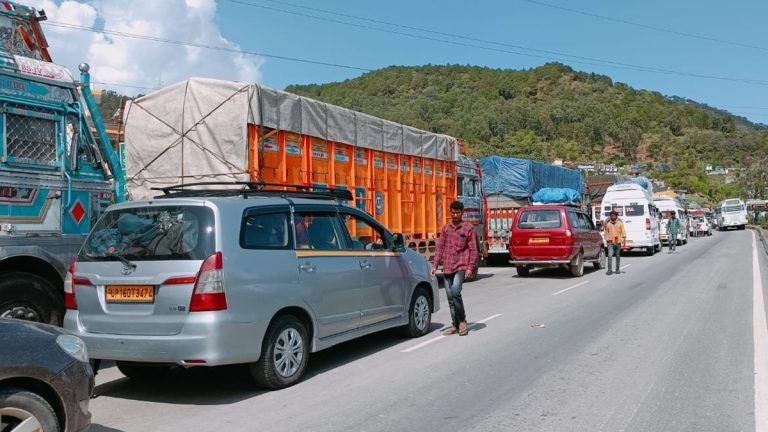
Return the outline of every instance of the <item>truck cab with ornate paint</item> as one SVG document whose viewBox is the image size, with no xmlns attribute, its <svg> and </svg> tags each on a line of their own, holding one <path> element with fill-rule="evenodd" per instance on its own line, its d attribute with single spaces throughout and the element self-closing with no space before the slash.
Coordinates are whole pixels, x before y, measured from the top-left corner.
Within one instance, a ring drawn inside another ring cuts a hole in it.
<svg viewBox="0 0 768 432">
<path fill-rule="evenodd" d="M 122 201 L 122 193 L 116 196 L 115 191 L 124 191 L 123 171 L 110 143 L 89 86 L 88 65 L 82 63 L 80 82 L 64 67 L 52 63 L 40 25 L 46 19 L 45 12 L 7 1 L 0 2 L 0 316 L 60 324 L 64 313 L 64 275 L 93 224 L 112 201 Z"/>
</svg>

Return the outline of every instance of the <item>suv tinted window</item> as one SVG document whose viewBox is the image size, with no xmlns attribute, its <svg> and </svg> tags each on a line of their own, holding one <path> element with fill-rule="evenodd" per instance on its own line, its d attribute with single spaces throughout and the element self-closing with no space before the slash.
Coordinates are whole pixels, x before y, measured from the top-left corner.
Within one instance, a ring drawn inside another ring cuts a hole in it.
<svg viewBox="0 0 768 432">
<path fill-rule="evenodd" d="M 288 214 L 284 212 L 278 212 L 274 213 L 252 214 L 244 216 L 241 224 L 240 237 L 240 244 L 242 248 L 249 249 L 289 249 L 291 246 L 291 231 L 288 222 Z"/>
<path fill-rule="evenodd" d="M 577 213 L 573 211 L 568 211 L 568 215 L 570 222 L 571 228 L 576 229 L 578 229 L 583 228 L 579 220 Z"/>
<path fill-rule="evenodd" d="M 191 206 L 152 206 L 117 210 L 108 212 L 99 220 L 85 243 L 79 258 L 84 261 L 100 260 L 109 261 L 118 261 L 119 257 L 135 261 L 164 260 L 204 260 L 215 252 L 214 229 L 214 216 L 211 208 Z"/>
<path fill-rule="evenodd" d="M 587 214 L 583 213 L 578 213 L 580 225 L 583 228 L 589 230 L 594 230 L 596 229 L 592 221 Z"/>
<path fill-rule="evenodd" d="M 558 210 L 528 210 L 523 212 L 519 219 L 518 224 L 518 229 L 543 229 L 560 228 L 561 226 L 560 213 Z"/>
</svg>

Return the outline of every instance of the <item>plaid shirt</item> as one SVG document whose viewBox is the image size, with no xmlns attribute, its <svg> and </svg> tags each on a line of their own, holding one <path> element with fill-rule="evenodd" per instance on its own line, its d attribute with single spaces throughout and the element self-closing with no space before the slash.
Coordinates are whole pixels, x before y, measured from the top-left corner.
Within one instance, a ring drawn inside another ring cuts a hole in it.
<svg viewBox="0 0 768 432">
<path fill-rule="evenodd" d="M 434 262 L 437 269 L 441 263 L 443 266 L 443 272 L 447 274 L 452 274 L 461 270 L 470 271 L 474 271 L 478 258 L 478 249 L 476 236 L 473 225 L 468 222 L 463 222 L 458 225 L 451 223 L 446 224 L 441 231 L 437 244 Z"/>
</svg>

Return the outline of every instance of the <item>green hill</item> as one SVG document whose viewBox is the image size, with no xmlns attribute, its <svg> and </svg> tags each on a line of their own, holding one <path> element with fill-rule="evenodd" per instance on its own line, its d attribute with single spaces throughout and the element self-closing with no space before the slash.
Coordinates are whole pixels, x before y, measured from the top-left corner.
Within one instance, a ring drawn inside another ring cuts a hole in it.
<svg viewBox="0 0 768 432">
<path fill-rule="evenodd" d="M 606 76 L 578 72 L 565 65 L 554 63 L 529 70 L 504 70 L 465 66 L 390 67 L 339 83 L 289 86 L 288 91 L 416 127 L 466 139 L 474 156 L 497 155 L 520 157 L 550 162 L 556 157 L 571 161 L 589 161 L 644 164 L 665 163 L 672 167 L 671 173 L 650 173 L 667 181 L 672 186 L 685 188 L 717 198 L 737 191 L 704 174 L 703 164 L 737 167 L 753 154 L 768 154 L 768 128 L 700 103 L 651 91 L 633 89 Z"/>
</svg>

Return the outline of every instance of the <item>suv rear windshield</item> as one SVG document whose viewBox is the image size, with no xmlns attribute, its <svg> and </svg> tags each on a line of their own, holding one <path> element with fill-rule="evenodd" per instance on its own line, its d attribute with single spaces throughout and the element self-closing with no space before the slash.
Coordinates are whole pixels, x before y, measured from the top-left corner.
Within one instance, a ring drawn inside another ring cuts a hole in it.
<svg viewBox="0 0 768 432">
<path fill-rule="evenodd" d="M 545 229 L 560 228 L 561 226 L 560 213 L 558 210 L 529 210 L 523 212 L 519 219 L 518 224 L 518 229 Z"/>
<path fill-rule="evenodd" d="M 134 261 L 175 260 L 204 260 L 215 252 L 214 225 L 214 218 L 212 210 L 206 207 L 184 206 L 149 207 L 131 208 L 107 212 L 98 222 L 86 241 L 80 254 L 79 261 L 114 261 L 125 259 Z"/>
</svg>

